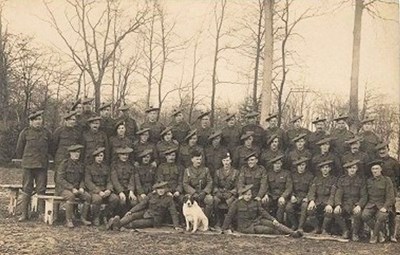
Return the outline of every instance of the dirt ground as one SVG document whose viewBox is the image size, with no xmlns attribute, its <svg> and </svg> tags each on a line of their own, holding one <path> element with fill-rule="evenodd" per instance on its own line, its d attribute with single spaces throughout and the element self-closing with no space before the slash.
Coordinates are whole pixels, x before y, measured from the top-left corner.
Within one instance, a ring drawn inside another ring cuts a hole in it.
<svg viewBox="0 0 400 255">
<path fill-rule="evenodd" d="M 305 239 L 294 239 L 287 237 L 274 238 L 216 235 L 174 233 L 170 234 L 162 233 L 139 233 L 128 231 L 119 232 L 105 231 L 103 227 L 96 228 L 79 226 L 71 230 L 61 225 L 49 226 L 37 221 L 18 223 L 15 217 L 10 217 L 7 212 L 8 196 L 5 191 L 0 190 L 0 254 L 85 254 L 149 254 L 153 255 L 164 254 L 172 255 L 177 254 L 192 254 L 196 255 L 205 254 L 275 254 L 315 254 L 319 255 L 330 254 L 400 254 L 400 244 L 387 243 L 373 245 L 366 243 L 356 243 L 352 242 L 344 243 L 332 241 L 321 241 Z M 0 168 L 0 184 L 20 183 L 21 177 L 21 170 Z M 49 184 L 53 175 L 49 171 Z"/>
</svg>

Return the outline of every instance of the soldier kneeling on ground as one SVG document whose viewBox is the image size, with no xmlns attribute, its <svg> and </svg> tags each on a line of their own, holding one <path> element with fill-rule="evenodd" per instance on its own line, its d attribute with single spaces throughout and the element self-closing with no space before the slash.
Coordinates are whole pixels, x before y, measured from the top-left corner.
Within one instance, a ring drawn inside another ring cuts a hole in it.
<svg viewBox="0 0 400 255">
<path fill-rule="evenodd" d="M 294 231 L 291 229 L 280 223 L 265 210 L 262 207 L 260 202 L 253 199 L 251 190 L 253 185 L 247 185 L 239 189 L 240 196 L 230 207 L 222 228 L 225 233 L 230 234 L 232 233 L 231 226 L 232 223 L 236 223 L 237 231 L 246 234 L 288 234 L 293 237 L 301 237 L 302 233 L 299 231 Z"/>
<path fill-rule="evenodd" d="M 84 190 L 85 184 L 84 173 L 84 169 L 82 164 L 80 161 L 81 150 L 83 149 L 83 145 L 72 145 L 68 147 L 70 158 L 62 161 L 57 171 L 56 186 L 56 193 L 59 194 L 67 200 L 65 205 L 66 211 L 66 226 L 70 228 L 74 227 L 73 221 L 72 221 L 74 209 L 74 203 L 76 198 L 79 198 L 84 201 L 84 202 L 81 214 L 81 220 L 84 225 L 91 225 L 91 222 L 87 220 L 87 218 L 91 200 L 91 196 L 88 192 Z"/>
<path fill-rule="evenodd" d="M 153 185 L 154 192 L 151 193 L 143 199 L 140 203 L 135 206 L 128 212 L 125 215 L 122 219 L 118 216 L 116 216 L 109 221 L 107 225 L 107 230 L 119 230 L 123 226 L 130 228 L 138 228 L 159 227 L 165 222 L 166 216 L 167 211 L 168 211 L 172 219 L 175 230 L 180 230 L 177 211 L 172 197 L 167 194 L 168 182 L 159 182 Z"/>
</svg>

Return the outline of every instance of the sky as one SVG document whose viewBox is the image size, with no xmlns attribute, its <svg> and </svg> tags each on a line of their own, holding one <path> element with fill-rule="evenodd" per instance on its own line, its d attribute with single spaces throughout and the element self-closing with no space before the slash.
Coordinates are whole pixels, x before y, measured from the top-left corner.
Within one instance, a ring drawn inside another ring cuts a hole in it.
<svg viewBox="0 0 400 255">
<path fill-rule="evenodd" d="M 323 94 L 335 94 L 348 99 L 350 88 L 350 81 L 354 6 L 347 4 L 332 12 L 341 0 L 324 0 L 320 11 L 325 14 L 304 21 L 299 24 L 296 31 L 301 37 L 290 43 L 290 47 L 296 51 L 302 68 L 292 72 L 290 78 L 311 89 Z M 363 16 L 361 47 L 360 88 L 360 99 L 362 98 L 365 84 L 386 95 L 385 102 L 398 104 L 400 95 L 400 31 L 398 22 L 374 19 L 365 12 Z M 200 92 L 205 95 L 209 94 L 210 88 L 210 69 L 212 62 L 213 41 L 208 28 L 212 31 L 212 9 L 214 4 L 214 0 L 164 0 L 163 3 L 169 13 L 169 17 L 176 20 L 176 32 L 181 39 L 190 38 L 203 28 L 203 32 L 199 51 L 203 58 L 200 67 L 200 73 L 206 77 Z M 4 14 L 10 32 L 26 34 L 34 37 L 36 41 L 44 45 L 54 46 L 65 49 L 60 37 L 44 20 L 48 15 L 41 0 L 13 0 L 6 3 Z M 218 70 L 220 79 L 233 82 L 217 86 L 217 101 L 222 103 L 235 104 L 243 100 L 244 95 L 251 93 L 247 79 L 240 74 L 238 70 L 247 70 L 252 73 L 250 63 L 236 52 L 228 52 L 226 56 L 230 62 L 222 62 Z M 188 77 L 190 70 L 192 49 L 188 49 L 177 55 L 178 65 L 167 67 L 166 87 L 174 85 L 185 70 L 184 76 Z M 228 1 L 229 6 L 226 23 L 227 27 L 235 26 L 237 19 L 246 14 L 241 7 L 241 1 Z M 399 20 L 399 10 L 397 5 L 379 6 L 380 13 L 389 19 Z M 300 13 L 308 6 L 321 6 L 322 1 L 310 0 L 296 0 L 296 7 L 293 11 L 293 15 Z M 56 16 L 62 16 L 66 5 L 60 0 L 55 0 L 52 5 L 55 9 Z M 131 99 L 136 100 L 144 96 L 145 86 L 136 84 L 135 93 Z M 124 4 L 128 6 L 135 1 L 129 0 L 123 0 Z M 169 98 L 168 103 L 174 103 L 174 94 Z M 242 6 L 246 6 L 244 0 Z"/>
</svg>

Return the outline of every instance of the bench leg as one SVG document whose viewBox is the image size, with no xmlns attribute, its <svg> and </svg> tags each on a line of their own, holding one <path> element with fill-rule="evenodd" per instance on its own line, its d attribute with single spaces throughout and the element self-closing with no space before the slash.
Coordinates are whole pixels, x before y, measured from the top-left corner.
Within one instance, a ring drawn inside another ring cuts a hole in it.
<svg viewBox="0 0 400 255">
<path fill-rule="evenodd" d="M 35 195 L 32 196 L 31 205 L 31 211 L 33 212 L 37 212 L 38 200 L 37 196 Z"/>
<path fill-rule="evenodd" d="M 54 221 L 54 199 L 46 199 L 45 202 L 45 209 L 44 222 L 50 225 L 52 225 Z"/>
<path fill-rule="evenodd" d="M 10 195 L 9 193 L 10 201 L 8 209 L 9 214 L 14 216 L 16 213 L 17 204 L 18 200 L 19 190 L 18 189 L 14 190 L 10 190 Z"/>
</svg>

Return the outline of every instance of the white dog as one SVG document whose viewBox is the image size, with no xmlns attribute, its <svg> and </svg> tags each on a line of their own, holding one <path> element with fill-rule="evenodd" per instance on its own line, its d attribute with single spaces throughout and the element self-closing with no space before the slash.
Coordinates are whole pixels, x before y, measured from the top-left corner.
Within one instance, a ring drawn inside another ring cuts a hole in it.
<svg viewBox="0 0 400 255">
<path fill-rule="evenodd" d="M 190 231 L 191 225 L 192 227 L 192 233 L 196 232 L 196 230 L 201 228 L 202 231 L 207 231 L 208 229 L 209 221 L 208 219 L 198 204 L 195 200 L 193 200 L 191 196 L 186 196 L 184 197 L 183 206 L 183 214 L 185 218 L 186 222 L 186 231 Z"/>
</svg>

